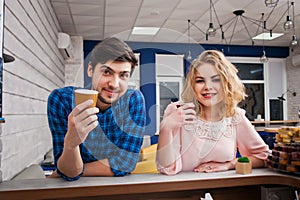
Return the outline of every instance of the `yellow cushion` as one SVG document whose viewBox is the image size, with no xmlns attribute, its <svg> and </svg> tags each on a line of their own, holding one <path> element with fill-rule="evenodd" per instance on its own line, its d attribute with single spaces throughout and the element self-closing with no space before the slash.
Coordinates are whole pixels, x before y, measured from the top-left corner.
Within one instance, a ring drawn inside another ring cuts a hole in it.
<svg viewBox="0 0 300 200">
<path fill-rule="evenodd" d="M 141 174 L 154 173 L 158 173 L 158 169 L 157 171 L 155 160 L 148 160 L 144 161 L 138 162 L 133 172 L 131 173 L 134 174 Z"/>
<path fill-rule="evenodd" d="M 151 160 L 155 160 L 156 158 L 157 144 L 153 144 L 153 145 L 146 147 L 142 149 L 141 150 L 141 157 L 142 161 Z"/>
<path fill-rule="evenodd" d="M 156 163 L 155 162 L 156 158 L 157 144 L 155 144 L 141 149 L 141 161 L 137 163 L 135 168 L 132 174 L 139 174 L 154 173 L 158 173 L 158 171 L 156 167 Z"/>
</svg>

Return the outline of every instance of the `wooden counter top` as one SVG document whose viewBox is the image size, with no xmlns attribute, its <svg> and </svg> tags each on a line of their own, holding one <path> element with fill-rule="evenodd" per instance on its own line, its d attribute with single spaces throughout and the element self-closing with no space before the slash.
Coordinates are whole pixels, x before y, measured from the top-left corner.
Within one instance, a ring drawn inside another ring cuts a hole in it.
<svg viewBox="0 0 300 200">
<path fill-rule="evenodd" d="M 69 182 L 65 181 L 60 178 L 53 178 L 11 181 L 0 183 L 0 199 L 53 199 L 66 198 L 75 199 L 81 197 L 85 199 L 88 197 L 117 195 L 121 195 L 153 193 L 159 193 L 192 190 L 235 187 L 271 184 L 277 184 L 299 188 L 300 188 L 300 177 L 292 176 L 275 172 L 269 169 L 254 169 L 252 174 L 242 175 L 235 173 L 235 170 L 213 173 L 203 173 L 185 172 L 172 176 L 168 176 L 160 174 L 135 174 L 124 177 L 83 177 L 77 181 Z"/>
</svg>

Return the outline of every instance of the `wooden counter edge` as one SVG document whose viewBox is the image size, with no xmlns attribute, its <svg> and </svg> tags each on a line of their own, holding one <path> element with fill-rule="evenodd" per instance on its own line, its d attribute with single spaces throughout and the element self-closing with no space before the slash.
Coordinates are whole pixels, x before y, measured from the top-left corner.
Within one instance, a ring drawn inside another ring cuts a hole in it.
<svg viewBox="0 0 300 200">
<path fill-rule="evenodd" d="M 295 177 L 278 174 L 279 175 L 274 174 L 274 175 L 242 177 L 224 178 L 225 179 L 192 180 L 168 182 L 148 183 L 143 184 L 141 183 L 136 184 L 114 185 L 101 185 L 95 186 L 73 187 L 59 188 L 37 189 L 24 190 L 2 191 L 0 193 L 0 199 L 8 199 L 12 200 L 23 199 L 26 197 L 26 199 L 49 199 L 68 198 L 72 198 L 100 196 L 104 196 L 128 194 L 137 194 L 152 193 L 165 192 L 208 189 L 232 187 L 246 186 L 261 185 L 265 185 L 270 184 L 275 185 L 277 184 L 299 188 L 300 188 L 300 182 L 299 178 Z"/>
</svg>

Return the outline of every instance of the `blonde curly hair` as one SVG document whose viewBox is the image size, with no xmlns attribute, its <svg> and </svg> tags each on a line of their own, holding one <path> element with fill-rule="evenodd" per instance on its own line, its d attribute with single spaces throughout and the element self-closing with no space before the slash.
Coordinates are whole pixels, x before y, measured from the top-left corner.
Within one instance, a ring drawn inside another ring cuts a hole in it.
<svg viewBox="0 0 300 200">
<path fill-rule="evenodd" d="M 246 95 L 245 91 L 245 87 L 237 75 L 238 71 L 234 65 L 226 58 L 222 52 L 215 50 L 206 50 L 199 55 L 191 64 L 189 71 L 187 75 L 186 82 L 181 97 L 184 102 L 193 102 L 196 106 L 196 110 L 197 114 L 201 114 L 202 106 L 200 102 L 196 99 L 194 91 L 195 79 L 196 74 L 198 69 L 202 64 L 207 63 L 212 64 L 217 70 L 220 76 L 224 94 L 224 98 L 223 105 L 219 111 L 219 115 L 228 117 L 236 115 L 236 110 L 238 103 L 245 99 Z"/>
</svg>

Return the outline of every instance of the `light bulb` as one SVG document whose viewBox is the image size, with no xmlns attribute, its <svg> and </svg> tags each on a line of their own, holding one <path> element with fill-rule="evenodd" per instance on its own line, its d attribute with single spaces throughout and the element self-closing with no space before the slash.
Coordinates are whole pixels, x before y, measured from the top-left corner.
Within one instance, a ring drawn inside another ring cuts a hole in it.
<svg viewBox="0 0 300 200">
<path fill-rule="evenodd" d="M 292 38 L 290 45 L 294 48 L 297 48 L 299 44 L 297 38 L 297 36 L 295 35 L 293 35 Z"/>
<path fill-rule="evenodd" d="M 208 28 L 206 33 L 207 33 L 208 36 L 213 37 L 216 35 L 216 30 L 213 26 L 213 23 L 209 23 L 209 28 Z"/>
<path fill-rule="evenodd" d="M 292 21 L 290 16 L 287 16 L 287 19 L 285 23 L 284 24 L 284 30 L 287 31 L 288 31 L 294 28 L 294 22 Z"/>
<path fill-rule="evenodd" d="M 192 58 L 190 49 L 187 54 L 187 60 L 191 60 Z"/>
<path fill-rule="evenodd" d="M 264 50 L 263 49 L 263 54 L 260 58 L 260 62 L 263 63 L 267 63 L 268 62 L 268 58 L 267 58 Z"/>
</svg>

